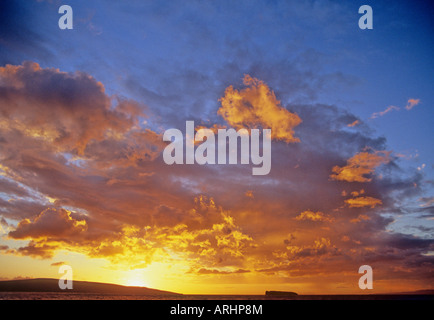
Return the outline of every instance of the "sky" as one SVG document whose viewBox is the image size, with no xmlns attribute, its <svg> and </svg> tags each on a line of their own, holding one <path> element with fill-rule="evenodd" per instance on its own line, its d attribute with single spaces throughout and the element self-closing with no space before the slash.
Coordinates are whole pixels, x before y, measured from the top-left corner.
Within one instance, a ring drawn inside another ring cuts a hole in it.
<svg viewBox="0 0 434 320">
<path fill-rule="evenodd" d="M 295 291 L 301 294 L 362 294 L 434 289 L 434 152 L 432 139 L 434 123 L 434 36 L 433 7 L 429 1 L 372 1 L 373 29 L 359 29 L 359 9 L 366 1 L 210 1 L 15 1 L 1 1 L 0 7 L 0 280 L 41 277 L 59 278 L 59 265 L 71 265 L 74 279 L 144 286 L 183 293 L 212 294 L 263 294 L 265 290 Z M 216 133 L 221 129 L 271 129 L 271 171 L 265 175 L 252 175 L 252 164 L 165 164 L 162 152 L 171 143 L 162 139 L 165 131 L 173 128 L 185 133 L 187 121 L 194 121 L 197 130 L 207 128 Z M 59 29 L 59 6 L 69 4 L 73 10 L 73 29 Z M 373 267 L 373 290 L 361 290 L 358 285 L 361 265 Z"/>
</svg>

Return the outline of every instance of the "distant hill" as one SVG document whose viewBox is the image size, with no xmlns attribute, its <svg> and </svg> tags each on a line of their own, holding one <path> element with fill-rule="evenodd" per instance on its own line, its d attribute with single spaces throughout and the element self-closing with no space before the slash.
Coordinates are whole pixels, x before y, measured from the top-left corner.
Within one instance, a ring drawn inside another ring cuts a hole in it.
<svg viewBox="0 0 434 320">
<path fill-rule="evenodd" d="M 73 281 L 73 289 L 67 289 L 63 290 L 59 288 L 58 279 L 39 278 L 37 279 L 7 280 L 0 281 L 0 292 L 58 292 L 81 293 L 93 293 L 119 295 L 151 295 L 155 296 L 174 295 L 181 295 L 176 293 L 142 287 L 134 287 L 105 283 L 81 281 Z"/>
</svg>

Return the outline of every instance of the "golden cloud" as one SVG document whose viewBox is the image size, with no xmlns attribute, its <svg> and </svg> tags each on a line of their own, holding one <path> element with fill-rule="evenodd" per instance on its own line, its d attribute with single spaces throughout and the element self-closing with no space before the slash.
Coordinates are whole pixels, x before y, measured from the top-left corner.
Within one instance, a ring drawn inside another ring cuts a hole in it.
<svg viewBox="0 0 434 320">
<path fill-rule="evenodd" d="M 351 196 L 356 197 L 365 193 L 364 189 L 359 190 L 361 191 L 355 191 L 351 192 Z"/>
<path fill-rule="evenodd" d="M 315 212 L 308 210 L 300 213 L 295 219 L 300 221 L 301 220 L 307 220 L 321 222 L 329 222 L 333 221 L 333 219 L 327 216 L 322 212 L 318 211 L 319 212 Z"/>
<path fill-rule="evenodd" d="M 332 241 L 328 238 L 322 237 L 314 240 L 313 244 L 299 246 L 295 245 L 290 245 L 286 246 L 286 251 L 284 255 L 287 258 L 296 258 L 303 257 L 320 256 L 326 254 L 334 253 L 338 251 L 337 247 L 330 242 Z"/>
<path fill-rule="evenodd" d="M 199 215 L 201 219 L 195 219 L 177 224 L 173 226 L 156 226 L 138 227 L 129 225 L 123 227 L 121 231 L 102 241 L 81 247 L 92 257 L 103 257 L 116 264 L 128 263 L 129 267 L 133 268 L 144 267 L 152 261 L 168 261 L 182 257 L 184 261 L 191 261 L 193 267 L 200 260 L 200 265 L 212 267 L 217 264 L 221 267 L 229 266 L 236 267 L 242 266 L 246 250 L 255 246 L 253 239 L 242 231 L 240 227 L 236 225 L 233 217 L 227 212 L 215 204 L 213 199 L 200 195 L 194 199 L 196 209 L 192 210 L 191 215 Z"/>
<path fill-rule="evenodd" d="M 379 199 L 371 197 L 367 197 L 363 196 L 361 197 L 357 197 L 349 199 L 346 199 L 344 202 L 348 204 L 350 208 L 354 208 L 369 207 L 373 208 L 377 206 L 382 204 L 382 201 Z"/>
<path fill-rule="evenodd" d="M 222 116 L 228 124 L 237 129 L 246 128 L 250 129 L 260 127 L 272 129 L 272 139 L 281 140 L 288 143 L 299 142 L 299 138 L 294 137 L 294 127 L 298 126 L 302 121 L 298 115 L 289 111 L 281 106 L 281 102 L 276 97 L 273 91 L 262 81 L 245 74 L 243 81 L 247 88 L 241 90 L 237 90 L 230 86 L 226 88 L 224 96 L 220 98 L 221 106 L 217 113 Z"/>
<path fill-rule="evenodd" d="M 213 199 L 200 195 L 194 199 L 195 208 L 190 210 L 190 218 L 172 226 L 139 226 L 125 223 L 118 231 L 113 231 L 108 234 L 95 234 L 89 227 L 86 220 L 78 218 L 76 214 L 67 210 L 50 208 L 43 211 L 34 219 L 23 219 L 13 231 L 9 232 L 9 237 L 13 239 L 32 239 L 27 245 L 16 249 L 5 249 L 7 254 L 26 255 L 45 259 L 53 257 L 55 252 L 59 249 L 82 253 L 90 257 L 106 259 L 115 265 L 120 265 L 130 268 L 143 268 L 155 261 L 170 261 L 182 257 L 186 261 L 192 261 L 191 267 L 197 268 L 196 264 L 199 260 L 201 266 L 206 267 L 214 266 L 239 268 L 243 266 L 245 254 L 250 249 L 256 247 L 254 239 L 242 231 L 228 211 L 216 205 Z"/>
<path fill-rule="evenodd" d="M 353 219 L 350 220 L 351 223 L 358 223 L 358 222 L 370 220 L 370 217 L 366 215 L 362 214 L 360 214 L 357 218 Z"/>
<path fill-rule="evenodd" d="M 376 151 L 373 153 L 365 152 L 361 152 L 355 155 L 347 161 L 346 166 L 342 167 L 336 166 L 332 168 L 333 173 L 329 176 L 334 180 L 344 181 L 351 182 L 369 182 L 373 179 L 365 177 L 365 175 L 372 174 L 379 165 L 389 163 L 389 158 L 390 152 L 384 151 Z"/>
<path fill-rule="evenodd" d="M 192 270 L 191 272 L 204 275 L 205 274 L 217 274 L 221 275 L 232 274 L 239 274 L 248 273 L 251 271 L 243 269 L 227 270 L 212 269 L 200 268 L 199 270 L 195 271 Z"/>
</svg>

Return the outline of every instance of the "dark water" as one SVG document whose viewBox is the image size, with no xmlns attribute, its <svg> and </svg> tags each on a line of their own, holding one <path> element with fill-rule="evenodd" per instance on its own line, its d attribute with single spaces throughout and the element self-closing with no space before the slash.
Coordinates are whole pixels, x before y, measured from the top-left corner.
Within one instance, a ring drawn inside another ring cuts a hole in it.
<svg viewBox="0 0 434 320">
<path fill-rule="evenodd" d="M 287 297 L 268 297 L 264 295 L 191 295 L 169 296 L 130 295 L 95 294 L 91 293 L 75 293 L 53 292 L 0 292 L 0 300 L 241 300 L 245 301 L 254 300 L 434 300 L 434 295 L 302 295 Z"/>
</svg>

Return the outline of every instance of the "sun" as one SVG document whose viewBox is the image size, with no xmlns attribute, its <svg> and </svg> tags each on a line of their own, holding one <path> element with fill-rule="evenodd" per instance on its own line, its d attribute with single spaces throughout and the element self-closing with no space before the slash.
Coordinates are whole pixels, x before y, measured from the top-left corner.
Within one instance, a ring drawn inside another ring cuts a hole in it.
<svg viewBox="0 0 434 320">
<path fill-rule="evenodd" d="M 147 287 L 147 285 L 145 281 L 141 279 L 128 279 L 125 284 L 127 286 L 143 287 Z"/>
<path fill-rule="evenodd" d="M 129 286 L 148 287 L 149 286 L 147 282 L 144 274 L 143 269 L 135 269 L 137 270 L 133 270 L 126 272 L 125 276 L 124 281 L 123 280 L 124 285 Z"/>
</svg>

